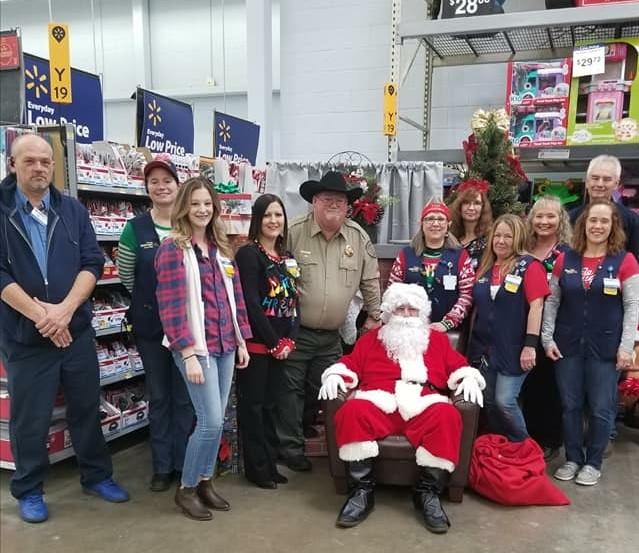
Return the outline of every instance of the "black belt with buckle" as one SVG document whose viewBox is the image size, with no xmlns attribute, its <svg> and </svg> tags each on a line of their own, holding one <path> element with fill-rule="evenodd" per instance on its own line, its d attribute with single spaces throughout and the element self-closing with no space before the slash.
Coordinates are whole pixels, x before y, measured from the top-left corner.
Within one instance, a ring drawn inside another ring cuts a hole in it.
<svg viewBox="0 0 639 553">
<path fill-rule="evenodd" d="M 448 395 L 448 391 L 446 390 L 441 389 L 435 386 L 430 382 L 423 383 L 423 382 L 416 381 L 410 380 L 401 380 L 409 384 L 417 384 L 419 385 L 428 387 L 431 391 L 438 393 L 442 395 Z"/>
</svg>

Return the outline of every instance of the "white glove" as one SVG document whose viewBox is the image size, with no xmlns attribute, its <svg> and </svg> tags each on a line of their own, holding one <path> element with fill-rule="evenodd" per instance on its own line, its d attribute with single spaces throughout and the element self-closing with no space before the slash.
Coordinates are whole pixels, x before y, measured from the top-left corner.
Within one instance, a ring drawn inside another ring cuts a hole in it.
<svg viewBox="0 0 639 553">
<path fill-rule="evenodd" d="M 481 407 L 483 407 L 483 395 L 479 384 L 473 376 L 466 376 L 458 385 L 455 392 L 455 395 L 459 395 L 463 393 L 463 400 L 478 404 Z"/>
<path fill-rule="evenodd" d="M 323 400 L 332 400 L 338 398 L 338 391 L 346 392 L 347 390 L 344 379 L 338 374 L 331 374 L 326 377 L 323 384 L 320 389 L 318 399 Z"/>
</svg>

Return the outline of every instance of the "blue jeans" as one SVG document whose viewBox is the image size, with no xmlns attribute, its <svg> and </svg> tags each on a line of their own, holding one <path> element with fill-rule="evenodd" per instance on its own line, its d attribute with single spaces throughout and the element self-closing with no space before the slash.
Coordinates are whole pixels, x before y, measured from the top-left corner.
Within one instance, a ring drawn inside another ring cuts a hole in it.
<svg viewBox="0 0 639 553">
<path fill-rule="evenodd" d="M 205 382 L 201 384 L 192 384 L 186 377 L 185 366 L 180 352 L 172 352 L 175 362 L 183 377 L 195 411 L 196 419 L 196 426 L 188 441 L 184 460 L 181 484 L 185 487 L 193 488 L 203 479 L 208 479 L 213 476 L 222 434 L 224 417 L 233 376 L 235 357 L 235 352 L 219 356 L 197 357 L 203 369 Z"/>
<path fill-rule="evenodd" d="M 566 453 L 566 459 L 580 465 L 589 464 L 597 469 L 601 468 L 603 454 L 609 438 L 611 428 L 616 412 L 616 391 L 618 374 L 614 361 L 602 361 L 578 356 L 558 360 L 556 366 L 556 377 L 562 403 L 564 442 Z M 584 414 L 588 417 L 588 435 L 584 453 Z"/>
<path fill-rule="evenodd" d="M 519 375 L 505 375 L 489 369 L 483 373 L 486 380 L 486 388 L 484 392 L 484 399 L 490 431 L 496 433 L 504 435 L 511 441 L 516 442 L 525 440 L 528 436 L 525 420 L 518 401 L 520 391 L 528 373 L 523 373 Z"/>
</svg>

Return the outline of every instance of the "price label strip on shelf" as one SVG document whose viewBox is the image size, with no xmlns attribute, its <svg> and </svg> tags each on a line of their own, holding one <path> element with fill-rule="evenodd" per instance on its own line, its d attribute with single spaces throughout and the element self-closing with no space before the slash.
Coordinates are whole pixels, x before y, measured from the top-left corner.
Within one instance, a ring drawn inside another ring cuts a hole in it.
<svg viewBox="0 0 639 553">
<path fill-rule="evenodd" d="M 578 77 L 601 74 L 605 72 L 605 46 L 594 45 L 591 46 L 576 48 L 573 53 L 573 68 L 572 77 Z"/>
<path fill-rule="evenodd" d="M 482 15 L 488 15 L 502 12 L 501 7 L 497 0 L 443 0 L 442 4 L 442 19 L 477 16 Z"/>
</svg>

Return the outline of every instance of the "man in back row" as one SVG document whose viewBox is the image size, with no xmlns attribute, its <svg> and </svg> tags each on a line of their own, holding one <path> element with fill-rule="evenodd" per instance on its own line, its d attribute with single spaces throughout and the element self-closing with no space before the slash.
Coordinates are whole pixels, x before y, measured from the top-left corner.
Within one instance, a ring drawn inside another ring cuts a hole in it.
<svg viewBox="0 0 639 553">
<path fill-rule="evenodd" d="M 81 483 L 85 492 L 112 502 L 123 502 L 129 499 L 128 493 L 112 480 L 111 458 L 102 433 L 99 414 L 100 391 L 98 363 L 91 324 L 92 310 L 88 300 L 102 272 L 104 261 L 86 210 L 78 201 L 62 194 L 51 184 L 54 168 L 52 148 L 42 137 L 30 134 L 18 137 L 12 144 L 10 161 L 12 173 L 0 185 L 0 357 L 6 366 L 11 403 L 10 430 L 11 446 L 16 468 L 11 481 L 11 493 L 18 500 L 22 519 L 28 522 L 42 522 L 48 518 L 48 510 L 43 498 L 43 481 L 48 465 L 47 441 L 54 403 L 61 384 L 66 402 L 66 418 L 81 473 Z"/>
</svg>

